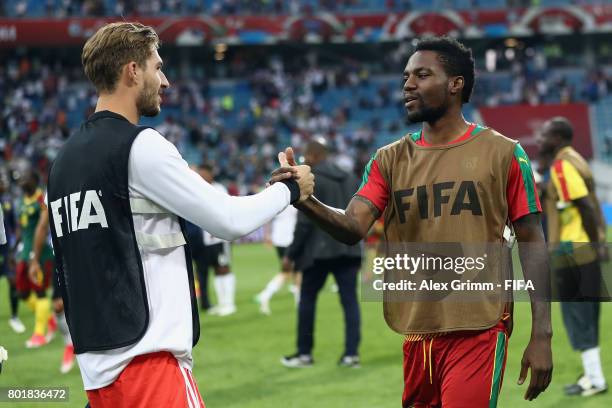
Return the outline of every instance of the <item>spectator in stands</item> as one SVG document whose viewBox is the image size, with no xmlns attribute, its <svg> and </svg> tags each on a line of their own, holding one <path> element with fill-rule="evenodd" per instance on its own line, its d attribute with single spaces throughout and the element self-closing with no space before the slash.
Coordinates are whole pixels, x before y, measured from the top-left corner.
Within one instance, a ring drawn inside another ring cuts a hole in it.
<svg viewBox="0 0 612 408">
<path fill-rule="evenodd" d="M 380 138 L 396 136 L 403 113 L 401 88 L 391 82 L 372 77 L 369 72 L 385 72 L 400 65 L 410 50 L 410 43 L 403 42 L 376 68 L 363 71 L 358 63 L 340 57 L 332 65 L 322 65 L 320 51 L 310 51 L 303 56 L 275 57 L 248 72 L 246 62 L 253 51 L 248 49 L 235 52 L 238 63 L 229 67 L 231 77 L 248 76 L 248 85 L 235 87 L 236 92 L 212 91 L 208 80 L 202 80 L 198 68 L 173 80 L 174 85 L 164 96 L 166 119 L 160 126 L 182 153 L 195 162 L 203 157 L 216 163 L 220 175 L 233 174 L 232 169 L 241 169 L 236 179 L 243 183 L 262 182 L 270 167 L 269 154 L 291 141 L 297 152 L 315 135 L 327 135 L 332 132 L 339 151 L 345 151 L 348 156 L 357 157 L 381 143 Z M 5 136 L 2 148 L 9 159 L 33 161 L 43 175 L 62 143 L 82 118 L 91 114 L 95 95 L 92 88 L 84 82 L 82 72 L 77 63 L 62 57 L 42 57 L 39 51 L 8 50 L 0 71 L 0 94 L 7 96 L 0 100 L 0 128 Z M 531 57 L 515 62 L 513 70 L 516 76 L 506 73 L 483 74 L 476 89 L 475 104 L 500 105 L 528 101 L 535 103 L 574 102 L 573 83 L 577 88 L 576 101 L 587 97 L 581 92 L 588 84 L 586 75 L 583 83 L 553 74 L 543 68 L 547 64 L 539 61 L 539 51 Z M 608 78 L 603 70 L 590 78 L 599 100 L 608 94 Z M 135 8 L 133 0 L 121 0 L 114 4 L 129 14 Z M 173 10 L 180 6 L 171 1 L 160 1 L 160 10 Z M 501 77 L 512 81 L 512 92 L 508 92 Z M 332 108 L 326 101 L 335 100 Z M 74 1 L 65 4 L 81 4 Z"/>
</svg>

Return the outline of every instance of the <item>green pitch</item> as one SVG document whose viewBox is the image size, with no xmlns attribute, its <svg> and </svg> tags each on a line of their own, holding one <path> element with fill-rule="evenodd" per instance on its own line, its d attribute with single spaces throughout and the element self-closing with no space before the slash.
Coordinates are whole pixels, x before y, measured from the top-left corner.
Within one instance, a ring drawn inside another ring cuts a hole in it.
<svg viewBox="0 0 612 408">
<path fill-rule="evenodd" d="M 202 315 L 201 339 L 194 351 L 194 376 L 208 408 L 273 408 L 277 407 L 382 408 L 400 406 L 402 387 L 402 337 L 392 332 L 384 323 L 381 303 L 362 302 L 362 369 L 339 368 L 335 365 L 343 350 L 343 323 L 338 295 L 330 291 L 329 283 L 320 295 L 317 312 L 314 358 L 316 366 L 305 369 L 287 369 L 279 363 L 280 356 L 295 352 L 296 313 L 292 295 L 285 288 L 271 300 L 272 316 L 262 316 L 251 299 L 276 272 L 278 264 L 273 249 L 260 245 L 234 246 L 234 270 L 237 275 L 237 314 L 224 318 Z M 24 343 L 33 326 L 33 315 L 24 304 L 20 305 L 20 315 L 28 329 L 27 334 L 15 335 L 8 325 L 8 306 L 6 280 L 0 281 L 0 344 L 8 349 L 9 357 L 0 376 L 0 387 L 13 386 L 47 387 L 56 386 L 69 387 L 70 403 L 0 403 L 0 407 L 84 407 L 86 400 L 77 366 L 67 375 L 60 375 L 59 368 L 63 345 L 59 335 L 51 344 L 36 350 L 25 350 Z M 559 304 L 553 304 L 553 329 L 554 377 L 549 389 L 531 404 L 522 399 L 526 386 L 516 386 L 522 352 L 527 343 L 530 326 L 529 303 L 518 303 L 515 308 L 515 328 L 509 344 L 509 354 L 499 407 L 576 407 L 595 408 L 612 406 L 612 393 L 587 399 L 563 397 L 562 386 L 575 380 L 581 369 L 580 356 L 570 349 L 560 317 Z M 608 381 L 612 384 L 612 305 L 608 303 L 602 307 L 601 340 L 603 367 Z"/>
</svg>

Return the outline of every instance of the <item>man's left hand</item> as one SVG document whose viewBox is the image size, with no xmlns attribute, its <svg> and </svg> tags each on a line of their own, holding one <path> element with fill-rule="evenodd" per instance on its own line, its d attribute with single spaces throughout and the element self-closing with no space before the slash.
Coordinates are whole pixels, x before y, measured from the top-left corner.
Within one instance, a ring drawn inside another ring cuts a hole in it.
<svg viewBox="0 0 612 408">
<path fill-rule="evenodd" d="M 543 337 L 541 338 L 532 338 L 524 352 L 521 363 L 521 369 L 518 381 L 518 385 L 522 385 L 527 377 L 528 368 L 531 368 L 531 376 L 528 388 L 524 396 L 525 399 L 530 401 L 534 399 L 547 388 L 551 381 L 553 368 L 552 358 L 551 341 L 551 337 Z"/>
</svg>

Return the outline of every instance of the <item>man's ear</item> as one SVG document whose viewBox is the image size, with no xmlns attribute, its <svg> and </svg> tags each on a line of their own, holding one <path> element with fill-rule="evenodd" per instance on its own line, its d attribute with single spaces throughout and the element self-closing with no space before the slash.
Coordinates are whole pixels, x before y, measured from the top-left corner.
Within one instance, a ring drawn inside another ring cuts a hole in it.
<svg viewBox="0 0 612 408">
<path fill-rule="evenodd" d="M 449 83 L 449 93 L 452 95 L 460 94 L 462 92 L 464 85 L 464 78 L 461 76 L 457 76 L 459 77 L 454 77 Z"/>
<path fill-rule="evenodd" d="M 131 61 L 124 66 L 124 73 L 129 85 L 129 86 L 136 85 L 139 83 L 140 79 L 140 74 L 138 69 L 138 65 L 135 61 Z"/>
</svg>

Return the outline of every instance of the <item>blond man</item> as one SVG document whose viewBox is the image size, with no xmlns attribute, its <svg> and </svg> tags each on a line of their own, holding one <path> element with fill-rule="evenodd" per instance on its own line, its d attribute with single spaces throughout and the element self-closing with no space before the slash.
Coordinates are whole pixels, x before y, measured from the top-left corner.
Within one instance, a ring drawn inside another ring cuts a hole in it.
<svg viewBox="0 0 612 408">
<path fill-rule="evenodd" d="M 281 181 L 250 197 L 232 197 L 217 190 L 190 169 L 173 145 L 154 129 L 137 126 L 140 117 L 160 114 L 163 91 L 171 85 L 162 70 L 158 37 L 153 28 L 136 23 L 121 22 L 104 25 L 84 45 L 82 57 L 85 73 L 98 91 L 96 111 L 64 145 L 50 171 L 48 190 L 49 215 L 58 273 L 59 286 L 85 388 L 92 407 L 199 407 L 204 405 L 192 374 L 192 348 L 199 338 L 199 322 L 190 254 L 184 231 L 184 219 L 224 239 L 233 240 L 254 230 L 269 221 L 291 203 L 306 199 L 312 191 L 314 179 L 307 166 L 281 168 L 273 174 L 273 181 Z"/>
</svg>

